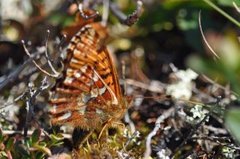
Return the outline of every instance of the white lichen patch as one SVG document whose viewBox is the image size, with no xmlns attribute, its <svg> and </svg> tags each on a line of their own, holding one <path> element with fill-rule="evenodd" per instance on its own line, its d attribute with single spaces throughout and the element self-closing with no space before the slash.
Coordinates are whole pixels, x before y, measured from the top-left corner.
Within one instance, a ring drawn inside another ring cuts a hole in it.
<svg viewBox="0 0 240 159">
<path fill-rule="evenodd" d="M 185 70 L 187 71 L 181 70 L 180 70 L 174 73 L 178 80 L 175 82 L 167 86 L 166 90 L 166 94 L 169 95 L 170 95 L 176 99 L 182 99 L 189 100 L 191 98 L 192 94 L 192 89 L 193 87 L 192 80 L 196 79 L 198 76 L 199 75 L 190 69 Z"/>
</svg>

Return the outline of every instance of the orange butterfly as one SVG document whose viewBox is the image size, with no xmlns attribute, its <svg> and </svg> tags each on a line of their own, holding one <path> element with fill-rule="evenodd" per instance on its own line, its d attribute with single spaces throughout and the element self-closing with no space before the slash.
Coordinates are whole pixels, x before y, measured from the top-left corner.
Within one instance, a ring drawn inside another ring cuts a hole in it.
<svg viewBox="0 0 240 159">
<path fill-rule="evenodd" d="M 52 115 L 51 122 L 55 125 L 69 124 L 75 127 L 79 127 L 85 130 L 89 130 L 99 129 L 106 125 L 108 125 L 118 121 L 124 116 L 129 104 L 130 98 L 122 95 L 122 94 L 117 73 L 109 53 L 104 43 L 107 37 L 107 28 L 96 22 L 86 22 L 88 23 L 83 23 L 78 33 L 74 36 L 73 36 L 67 49 L 67 56 L 63 73 L 63 77 L 57 81 L 56 86 L 53 90 L 53 96 L 50 101 L 53 107 L 50 112 Z"/>
</svg>

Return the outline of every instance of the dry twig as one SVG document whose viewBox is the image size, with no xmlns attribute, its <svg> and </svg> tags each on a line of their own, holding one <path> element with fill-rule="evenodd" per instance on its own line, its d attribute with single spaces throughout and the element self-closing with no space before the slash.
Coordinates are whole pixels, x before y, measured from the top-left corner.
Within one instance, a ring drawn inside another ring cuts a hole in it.
<svg viewBox="0 0 240 159">
<path fill-rule="evenodd" d="M 167 110 L 168 111 L 163 112 L 163 114 L 158 117 L 155 123 L 155 127 L 154 128 L 148 135 L 146 141 L 146 149 L 144 154 L 144 158 L 146 159 L 150 157 L 152 149 L 151 151 L 151 143 L 152 137 L 156 135 L 158 130 L 161 128 L 161 123 L 165 121 L 164 120 L 168 118 L 174 113 L 175 109 L 172 107 Z"/>
<path fill-rule="evenodd" d="M 123 14 L 115 3 L 110 3 L 110 9 L 115 16 L 120 20 L 120 22 L 126 25 L 130 26 L 137 22 L 137 21 L 141 15 L 142 14 L 142 10 L 143 2 L 141 0 L 137 0 L 137 7 L 135 11 L 131 14 L 127 16 L 124 13 Z"/>
</svg>

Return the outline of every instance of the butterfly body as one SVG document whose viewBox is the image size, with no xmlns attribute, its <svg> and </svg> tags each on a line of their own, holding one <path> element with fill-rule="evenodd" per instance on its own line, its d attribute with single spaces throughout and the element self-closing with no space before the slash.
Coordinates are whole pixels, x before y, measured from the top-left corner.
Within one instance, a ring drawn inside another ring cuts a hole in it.
<svg viewBox="0 0 240 159">
<path fill-rule="evenodd" d="M 68 46 L 64 69 L 62 78 L 58 80 L 53 90 L 53 94 L 50 101 L 51 105 L 53 106 L 50 112 L 52 116 L 51 120 L 52 124 L 62 125 L 65 124 L 71 125 L 75 127 L 79 127 L 83 129 L 100 129 L 104 124 L 116 122 L 122 118 L 128 107 L 129 98 L 122 95 L 118 79 L 117 73 L 109 53 L 105 45 L 105 41 L 107 37 L 107 33 L 106 28 L 99 23 L 92 23 L 82 26 L 80 30 L 71 40 Z"/>
</svg>

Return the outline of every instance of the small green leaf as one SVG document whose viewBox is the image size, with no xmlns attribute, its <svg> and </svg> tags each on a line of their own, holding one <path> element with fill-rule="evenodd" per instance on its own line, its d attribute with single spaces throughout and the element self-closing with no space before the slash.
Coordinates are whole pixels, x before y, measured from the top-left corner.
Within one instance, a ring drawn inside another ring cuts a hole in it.
<svg viewBox="0 0 240 159">
<path fill-rule="evenodd" d="M 4 138 L 2 131 L 2 129 L 0 129 L 0 142 L 3 142 Z"/>
<path fill-rule="evenodd" d="M 7 156 L 7 155 L 5 151 L 0 151 L 0 158 L 8 157 Z"/>
<path fill-rule="evenodd" d="M 34 144 L 33 147 L 42 152 L 48 155 L 49 156 L 51 156 L 51 150 L 48 148 L 47 147 L 36 144 Z"/>
<path fill-rule="evenodd" d="M 50 136 L 51 140 L 55 141 L 56 142 L 64 139 L 63 135 L 62 134 L 58 134 L 54 135 L 56 134 L 51 134 Z"/>
<path fill-rule="evenodd" d="M 9 138 L 9 140 L 7 142 L 6 146 L 6 150 L 11 150 L 13 147 L 16 141 L 16 139 L 14 138 Z"/>
<path fill-rule="evenodd" d="M 231 1 L 227 0 L 219 0 L 216 2 L 220 5 L 229 7 L 233 7 L 233 2 L 237 3 L 236 4 L 236 5 L 240 5 L 240 1 L 233 1 L 229 0 Z"/>
<path fill-rule="evenodd" d="M 37 159 L 41 159 L 45 157 L 43 156 L 47 156 L 43 153 L 41 152 L 39 152 L 35 154 L 35 158 Z"/>
<path fill-rule="evenodd" d="M 23 145 L 19 144 L 21 145 L 16 144 L 15 153 L 22 154 L 20 155 L 24 158 L 30 158 L 30 154 L 28 149 Z"/>
<path fill-rule="evenodd" d="M 33 133 L 31 138 L 32 140 L 32 144 L 34 144 L 38 142 L 39 142 L 41 133 L 42 131 L 40 129 L 36 129 Z"/>
<path fill-rule="evenodd" d="M 62 140 L 64 139 L 63 135 L 61 134 L 51 134 L 50 137 L 51 140 L 48 142 L 48 144 L 50 147 L 53 146 L 58 146 L 63 144 Z"/>
<path fill-rule="evenodd" d="M 227 126 L 230 130 L 233 136 L 237 138 L 236 139 L 240 142 L 240 132 L 239 134 L 240 130 L 240 109 L 236 108 L 231 108 L 233 109 L 228 110 L 226 114 L 226 118 L 225 122 L 226 128 Z"/>
</svg>

